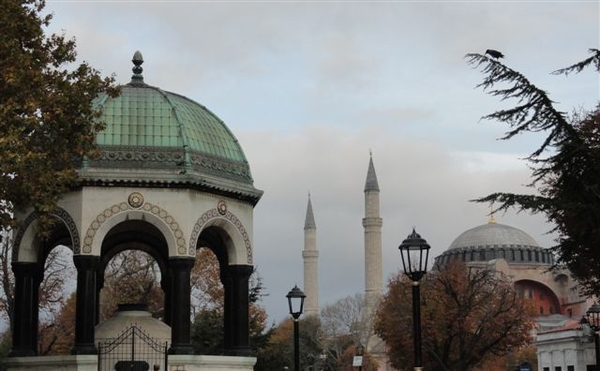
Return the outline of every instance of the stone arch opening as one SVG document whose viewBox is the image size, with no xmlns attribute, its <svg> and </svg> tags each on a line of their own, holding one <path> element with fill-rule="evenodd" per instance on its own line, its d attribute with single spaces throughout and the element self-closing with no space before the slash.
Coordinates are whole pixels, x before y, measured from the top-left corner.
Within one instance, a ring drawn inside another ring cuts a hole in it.
<svg viewBox="0 0 600 371">
<path fill-rule="evenodd" d="M 223 288 L 223 345 L 225 353 L 241 355 L 250 354 L 249 337 L 249 279 L 254 267 L 247 264 L 239 264 L 239 250 L 246 251 L 246 245 L 240 242 L 240 235 L 235 232 L 239 230 L 232 226 L 229 221 L 222 219 L 212 219 L 199 233 L 195 247 L 196 251 L 205 248 L 213 252 L 219 263 L 219 275 Z"/>
<path fill-rule="evenodd" d="M 224 211 L 215 209 L 210 209 L 201 215 L 196 222 L 190 240 L 190 254 L 193 255 L 199 244 L 202 245 L 213 242 L 212 246 L 221 246 L 222 251 L 214 253 L 221 259 L 221 254 L 227 254 L 229 264 L 252 264 L 252 245 L 246 228 L 237 216 L 229 210 Z M 221 239 L 221 242 L 211 238 L 211 236 L 217 239 Z M 203 238 L 206 242 L 201 242 Z"/>
<path fill-rule="evenodd" d="M 10 244 L 12 248 L 12 270 L 15 278 L 14 283 L 14 312 L 12 320 L 12 356 L 26 356 L 37 355 L 40 350 L 44 351 L 44 345 L 40 343 L 40 289 L 48 279 L 55 279 L 54 270 L 59 271 L 73 268 L 73 252 L 78 251 L 79 241 L 78 233 L 72 218 L 65 210 L 60 209 L 50 214 L 56 221 L 47 234 L 43 237 L 39 235 L 38 214 L 35 212 L 28 215 L 20 224 L 20 228 L 15 231 L 14 238 Z M 62 294 L 55 290 L 62 291 L 66 278 L 60 278 L 59 286 L 54 283 L 42 291 L 42 300 L 46 300 L 49 296 Z M 57 267 L 53 266 L 52 262 L 60 265 Z M 42 312 L 42 316 L 48 316 Z"/>
<path fill-rule="evenodd" d="M 73 261 L 73 251 L 65 245 L 58 243 L 48 251 L 44 259 L 44 276 L 40 284 L 39 344 L 39 355 L 66 354 L 72 349 L 74 342 L 74 336 L 73 331 L 75 318 L 69 315 L 74 305 L 74 295 L 76 283 L 76 271 Z"/>
<path fill-rule="evenodd" d="M 105 283 L 105 277 L 107 268 L 111 262 L 121 254 L 120 260 L 125 263 L 129 260 L 133 259 L 144 260 L 146 264 L 152 264 L 149 260 L 151 258 L 156 265 L 157 269 L 156 279 L 158 279 L 160 289 L 163 291 L 163 303 L 162 304 L 163 312 L 161 316 L 164 322 L 169 322 L 167 309 L 168 305 L 166 292 L 168 291 L 168 266 L 169 250 L 167 241 L 158 228 L 152 224 L 143 220 L 126 220 L 116 225 L 106 233 L 101 245 L 101 252 L 97 276 L 97 282 L 98 306 L 96 323 L 103 319 L 101 314 L 107 310 L 103 306 L 103 295 L 100 295 Z M 129 251 L 135 251 L 141 254 L 136 254 L 122 255 Z"/>
<path fill-rule="evenodd" d="M 107 267 L 111 260 L 121 253 L 130 250 L 143 252 L 152 258 L 158 267 L 159 273 L 160 285 L 164 292 L 167 287 L 169 250 L 167 242 L 165 238 L 157 227 L 150 223 L 142 220 L 127 220 L 116 225 L 108 231 L 102 242 L 97 282 L 98 290 L 101 290 L 104 285 L 104 280 Z"/>
<path fill-rule="evenodd" d="M 165 236 L 164 228 L 156 224 L 156 219 L 140 217 L 142 218 L 121 218 L 117 224 L 113 222 L 110 229 L 106 230 L 100 243 L 101 248 L 96 271 L 95 293 L 97 297 L 94 324 L 99 324 L 102 301 L 100 295 L 105 283 L 105 274 L 111 261 L 121 254 L 131 253 L 147 260 L 156 265 L 157 270 L 155 279 L 159 282 L 158 286 L 151 288 L 162 290 L 162 299 L 160 299 L 161 293 L 154 293 L 162 303 L 162 309 L 154 307 L 157 316 L 164 322 L 172 328 L 170 352 L 177 354 L 188 354 L 192 353 L 189 335 L 190 327 L 189 312 L 190 270 L 194 260 L 171 256 L 172 249 L 169 242 L 169 235 Z M 124 304 L 138 304 L 130 302 Z"/>
<path fill-rule="evenodd" d="M 73 253 L 79 253 L 80 242 L 79 235 L 74 221 L 68 212 L 59 207 L 55 212 L 50 213 L 55 222 L 49 232 L 44 238 L 40 238 L 38 222 L 39 214 L 36 212 L 31 213 L 21 222 L 19 227 L 15 231 L 12 243 L 12 261 L 19 261 L 42 262 L 53 247 L 60 245 L 64 245 L 73 251 Z"/>
</svg>

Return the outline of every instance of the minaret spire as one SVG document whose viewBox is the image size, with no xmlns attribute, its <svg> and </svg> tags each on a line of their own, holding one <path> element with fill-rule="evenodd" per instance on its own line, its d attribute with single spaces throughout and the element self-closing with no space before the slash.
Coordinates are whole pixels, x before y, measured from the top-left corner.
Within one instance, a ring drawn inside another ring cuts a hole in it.
<svg viewBox="0 0 600 371">
<path fill-rule="evenodd" d="M 314 219 L 314 215 L 312 205 L 311 203 L 310 192 L 308 194 L 308 202 L 305 221 L 305 225 L 304 228 L 305 230 L 310 229 L 316 229 L 316 224 Z"/>
<path fill-rule="evenodd" d="M 304 292 L 306 296 L 304 307 L 304 313 L 307 315 L 319 315 L 318 294 L 318 259 L 319 253 L 317 249 L 316 238 L 316 227 L 310 194 L 309 192 L 304 229 L 304 249 L 302 253 L 304 264 Z"/>
<path fill-rule="evenodd" d="M 372 191 L 380 192 L 379 191 L 379 187 L 377 178 L 373 162 L 372 153 L 370 150 L 370 157 L 365 185 L 365 192 Z"/>
</svg>

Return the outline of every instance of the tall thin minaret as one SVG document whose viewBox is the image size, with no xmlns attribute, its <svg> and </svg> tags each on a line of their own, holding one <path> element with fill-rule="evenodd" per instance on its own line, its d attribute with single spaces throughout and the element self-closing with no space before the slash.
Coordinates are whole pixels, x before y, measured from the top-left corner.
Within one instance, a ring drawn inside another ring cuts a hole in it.
<svg viewBox="0 0 600 371">
<path fill-rule="evenodd" d="M 302 253 L 304 264 L 304 292 L 306 296 L 304 307 L 304 313 L 307 315 L 319 315 L 318 298 L 318 259 L 319 253 L 317 249 L 316 238 L 316 225 L 313 212 L 310 195 L 309 193 L 304 230 L 304 249 Z"/>
<path fill-rule="evenodd" d="M 382 256 L 382 243 L 381 234 L 383 221 L 380 215 L 380 210 L 379 187 L 373 162 L 372 153 L 370 157 L 364 192 L 365 194 L 365 216 L 363 219 L 365 254 L 365 291 L 364 332 L 361 337 L 361 341 L 373 358 L 378 364 L 378 371 L 390 370 L 389 359 L 386 354 L 386 350 L 385 343 L 373 332 L 375 312 L 382 297 L 383 289 Z"/>
<path fill-rule="evenodd" d="M 372 154 L 370 154 L 370 158 L 364 192 L 365 194 L 365 217 L 363 218 L 364 236 L 365 260 L 365 290 L 366 312 L 367 318 L 372 318 L 382 294 L 383 286 L 382 261 L 382 242 L 381 238 L 382 222 L 380 215 L 380 202 L 379 195 L 380 191 L 373 162 Z"/>
</svg>

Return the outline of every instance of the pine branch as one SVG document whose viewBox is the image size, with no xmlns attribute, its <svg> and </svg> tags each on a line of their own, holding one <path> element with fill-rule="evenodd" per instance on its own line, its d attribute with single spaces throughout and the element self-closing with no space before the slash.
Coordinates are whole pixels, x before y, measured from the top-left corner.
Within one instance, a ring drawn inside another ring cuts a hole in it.
<svg viewBox="0 0 600 371">
<path fill-rule="evenodd" d="M 551 130 L 546 139 L 539 148 L 530 155 L 527 159 L 534 159 L 541 155 L 547 148 L 555 145 L 567 137 L 577 137 L 577 132 L 568 121 L 565 113 L 557 110 L 554 106 L 554 102 L 549 98 L 548 93 L 532 84 L 523 74 L 508 67 L 498 61 L 479 54 L 470 53 L 465 56 L 469 64 L 481 69 L 485 76 L 483 82 L 477 85 L 489 94 L 498 97 L 502 100 L 515 99 L 520 103 L 512 109 L 500 110 L 481 118 L 488 120 L 496 120 L 507 123 L 511 128 L 501 139 L 506 140 L 523 132 L 537 132 Z M 495 87 L 502 83 L 509 83 L 509 87 L 500 89 Z"/>
<path fill-rule="evenodd" d="M 559 75 L 563 74 L 566 76 L 570 73 L 579 73 L 585 68 L 592 64 L 595 64 L 596 71 L 600 72 L 600 50 L 591 48 L 587 51 L 594 54 L 592 56 L 580 62 L 574 64 L 568 67 L 557 70 L 552 72 L 552 74 Z"/>
<path fill-rule="evenodd" d="M 547 197 L 532 195 L 523 195 L 508 193 L 494 193 L 487 196 L 472 200 L 470 200 L 471 202 L 486 203 L 499 203 L 500 205 L 492 210 L 492 214 L 501 211 L 506 211 L 511 208 L 516 208 L 519 212 L 526 210 L 530 211 L 534 213 L 543 212 L 550 210 L 553 200 Z"/>
</svg>

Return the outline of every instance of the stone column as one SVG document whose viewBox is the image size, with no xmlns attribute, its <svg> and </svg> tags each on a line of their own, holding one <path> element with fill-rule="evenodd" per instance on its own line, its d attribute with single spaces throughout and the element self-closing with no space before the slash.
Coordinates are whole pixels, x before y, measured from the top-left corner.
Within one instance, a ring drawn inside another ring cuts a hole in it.
<svg viewBox="0 0 600 371">
<path fill-rule="evenodd" d="M 98 267 L 101 268 L 97 270 L 96 275 L 96 299 L 97 297 L 96 303 L 95 324 L 99 324 L 100 320 L 100 293 L 101 291 L 104 286 L 104 271 L 106 267 L 105 265 L 103 269 L 103 267 Z"/>
<path fill-rule="evenodd" d="M 170 310 L 171 314 L 171 346 L 169 350 L 169 354 L 193 354 L 193 349 L 190 339 L 190 330 L 191 324 L 190 320 L 191 296 L 190 276 L 192 268 L 194 264 L 194 259 L 184 258 L 172 258 L 168 260 L 171 280 L 170 289 L 171 306 Z"/>
<path fill-rule="evenodd" d="M 76 304 L 75 335 L 75 343 L 72 354 L 97 354 L 97 349 L 94 342 L 95 338 L 95 326 L 97 319 L 96 313 L 97 307 L 97 291 L 96 276 L 99 264 L 99 257 L 91 255 L 75 255 L 73 258 L 77 273 Z"/>
<path fill-rule="evenodd" d="M 163 322 L 170 326 L 171 322 L 171 293 L 169 289 L 171 280 L 168 268 L 165 273 L 161 271 L 162 276 L 160 285 L 164 293 L 164 299 L 163 308 L 164 312 L 163 317 Z"/>
<path fill-rule="evenodd" d="M 223 314 L 224 349 L 228 352 L 233 349 L 234 339 L 233 317 L 234 313 L 233 309 L 234 305 L 233 292 L 233 281 L 229 270 L 230 266 L 224 264 L 220 266 L 220 279 L 223 286 L 224 293 Z"/>
<path fill-rule="evenodd" d="M 32 356 L 37 355 L 38 331 L 39 299 L 39 287 L 43 277 L 43 268 L 39 263 L 33 262 L 12 262 L 12 268 L 15 278 L 14 307 L 15 311 L 13 319 L 12 348 L 10 356 Z"/>
<path fill-rule="evenodd" d="M 251 354 L 249 338 L 249 278 L 253 271 L 253 266 L 247 265 L 231 265 L 228 270 L 231 278 L 231 305 L 230 311 L 231 317 L 229 321 L 231 325 L 230 335 L 232 336 L 230 344 L 230 349 L 234 355 L 242 356 Z"/>
</svg>

